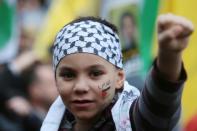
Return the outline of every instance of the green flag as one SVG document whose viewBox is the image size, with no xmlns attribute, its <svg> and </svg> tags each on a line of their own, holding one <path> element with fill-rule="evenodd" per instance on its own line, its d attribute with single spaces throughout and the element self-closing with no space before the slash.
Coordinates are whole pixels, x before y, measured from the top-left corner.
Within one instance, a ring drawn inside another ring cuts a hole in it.
<svg viewBox="0 0 197 131">
<path fill-rule="evenodd" d="M 6 62 L 10 60 L 16 54 L 17 50 L 18 40 L 17 42 L 16 25 L 16 21 L 15 17 L 16 11 L 16 1 L 14 0 L 0 0 L 0 63 Z"/>
<path fill-rule="evenodd" d="M 143 0 L 142 7 L 142 9 L 140 17 L 140 51 L 141 56 L 143 60 L 143 69 L 142 74 L 143 72 L 144 76 L 149 69 L 152 62 L 152 55 L 151 57 L 152 47 L 155 23 L 158 12 L 159 4 L 159 0 Z"/>
</svg>

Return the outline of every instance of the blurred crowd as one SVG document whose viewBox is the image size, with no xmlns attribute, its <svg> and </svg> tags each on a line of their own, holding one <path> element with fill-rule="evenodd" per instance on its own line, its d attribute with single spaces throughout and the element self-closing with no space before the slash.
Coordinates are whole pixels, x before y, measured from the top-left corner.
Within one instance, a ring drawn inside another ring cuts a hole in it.
<svg viewBox="0 0 197 131">
<path fill-rule="evenodd" d="M 57 96 L 57 91 L 55 87 L 55 83 L 54 78 L 52 67 L 50 61 L 46 62 L 42 62 L 35 54 L 32 48 L 37 34 L 42 24 L 47 11 L 50 4 L 50 0 L 17 0 L 17 23 L 19 36 L 19 45 L 18 49 L 17 54 L 14 59 L 8 62 L 1 64 L 0 69 L 0 131 L 38 131 L 47 112 L 50 106 Z"/>
</svg>

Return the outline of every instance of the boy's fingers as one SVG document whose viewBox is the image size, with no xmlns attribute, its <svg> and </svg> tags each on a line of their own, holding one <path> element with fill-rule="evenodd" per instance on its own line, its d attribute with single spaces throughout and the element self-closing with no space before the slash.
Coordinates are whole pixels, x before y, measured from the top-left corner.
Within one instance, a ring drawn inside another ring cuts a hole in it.
<svg viewBox="0 0 197 131">
<path fill-rule="evenodd" d="M 158 18 L 158 31 L 161 32 L 170 28 L 172 27 L 170 26 L 178 25 L 183 27 L 184 29 L 185 34 L 182 36 L 187 36 L 189 35 L 193 32 L 194 28 L 194 27 L 191 21 L 190 21 L 185 18 L 180 16 L 176 16 L 172 14 L 169 14 L 165 15 L 160 15 Z"/>
<path fill-rule="evenodd" d="M 180 26 L 173 26 L 173 27 L 169 29 L 164 31 L 158 35 L 158 39 L 160 43 L 168 42 L 169 41 L 179 36 L 183 30 L 184 29 Z"/>
</svg>

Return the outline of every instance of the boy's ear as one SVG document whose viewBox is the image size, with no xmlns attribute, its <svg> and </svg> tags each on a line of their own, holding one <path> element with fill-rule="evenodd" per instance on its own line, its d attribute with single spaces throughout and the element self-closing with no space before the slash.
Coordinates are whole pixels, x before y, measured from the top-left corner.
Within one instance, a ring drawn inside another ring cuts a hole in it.
<svg viewBox="0 0 197 131">
<path fill-rule="evenodd" d="M 119 89 L 123 87 L 125 79 L 125 74 L 123 70 L 119 69 L 117 71 L 117 78 L 116 89 Z"/>
</svg>

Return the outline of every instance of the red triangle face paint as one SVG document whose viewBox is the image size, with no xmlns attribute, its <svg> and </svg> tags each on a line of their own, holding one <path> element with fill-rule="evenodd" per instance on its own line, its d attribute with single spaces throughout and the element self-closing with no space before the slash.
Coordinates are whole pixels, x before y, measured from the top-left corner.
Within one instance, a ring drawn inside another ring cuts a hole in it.
<svg viewBox="0 0 197 131">
<path fill-rule="evenodd" d="M 107 96 L 107 92 L 103 92 L 101 93 L 102 97 L 106 97 Z"/>
</svg>

